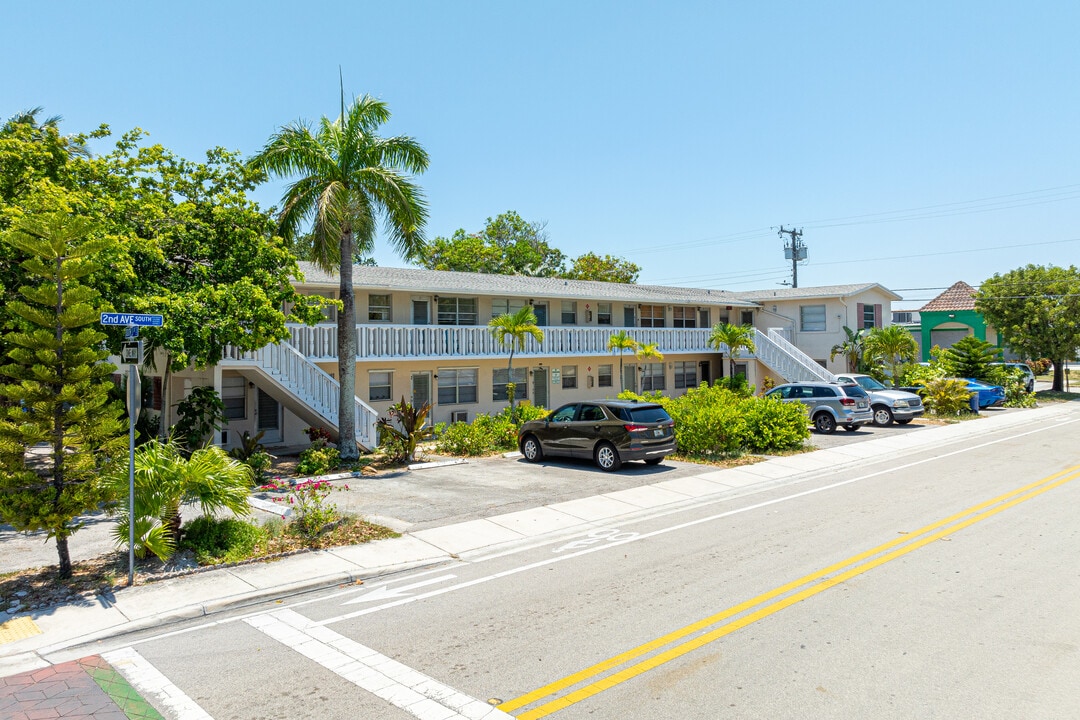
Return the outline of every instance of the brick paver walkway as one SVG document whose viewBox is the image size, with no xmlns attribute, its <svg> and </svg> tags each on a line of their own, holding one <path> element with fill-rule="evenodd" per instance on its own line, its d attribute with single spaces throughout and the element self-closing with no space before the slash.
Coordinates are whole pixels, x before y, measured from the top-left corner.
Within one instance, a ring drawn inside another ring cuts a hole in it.
<svg viewBox="0 0 1080 720">
<path fill-rule="evenodd" d="M 139 695 L 121 675 L 99 656 L 90 657 L 0 679 L 0 718 L 15 720 L 44 720 L 54 718 L 89 720 L 162 720 L 162 716 Z"/>
</svg>

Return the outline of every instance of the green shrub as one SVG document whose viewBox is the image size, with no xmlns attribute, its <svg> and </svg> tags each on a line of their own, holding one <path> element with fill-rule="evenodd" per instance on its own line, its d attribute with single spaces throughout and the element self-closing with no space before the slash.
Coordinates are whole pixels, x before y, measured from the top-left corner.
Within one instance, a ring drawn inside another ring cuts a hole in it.
<svg viewBox="0 0 1080 720">
<path fill-rule="evenodd" d="M 254 523 L 233 518 L 218 519 L 207 516 L 203 516 L 186 524 L 180 547 L 193 551 L 200 566 L 236 562 L 255 556 L 260 547 L 265 547 L 268 536 L 265 530 Z"/>
<path fill-rule="evenodd" d="M 939 416 L 954 416 L 970 410 L 970 403 L 971 393 L 963 380 L 948 378 L 936 378 L 926 382 L 922 393 L 925 406 L 929 412 Z"/>
<path fill-rule="evenodd" d="M 472 423 L 459 422 L 450 424 L 440 423 L 436 426 L 436 451 L 441 453 L 462 456 L 477 456 L 499 451 L 511 451 L 517 448 L 517 427 L 509 418 L 509 413 L 494 415 L 478 414 Z"/>
<path fill-rule="evenodd" d="M 796 449 L 800 447 L 810 434 L 806 409 L 802 403 L 785 403 L 769 398 L 759 398 L 751 400 L 745 400 L 740 405 L 744 418 L 746 447 L 753 452 L 762 453 Z"/>
<path fill-rule="evenodd" d="M 325 440 L 320 439 L 312 443 L 310 447 L 301 452 L 295 472 L 299 476 L 309 476 L 326 474 L 337 469 L 340 463 L 340 452 L 335 448 L 328 446 Z"/>
<path fill-rule="evenodd" d="M 1049 359 L 1042 358 L 1040 359 L 1030 360 L 1026 362 L 1036 376 L 1046 375 L 1050 370 L 1052 363 Z"/>
<path fill-rule="evenodd" d="M 550 414 L 550 410 L 540 406 L 530 405 L 519 405 L 517 409 L 517 420 L 519 425 L 532 420 L 542 419 Z M 509 416 L 509 410 L 504 410 L 499 414 Z"/>
</svg>

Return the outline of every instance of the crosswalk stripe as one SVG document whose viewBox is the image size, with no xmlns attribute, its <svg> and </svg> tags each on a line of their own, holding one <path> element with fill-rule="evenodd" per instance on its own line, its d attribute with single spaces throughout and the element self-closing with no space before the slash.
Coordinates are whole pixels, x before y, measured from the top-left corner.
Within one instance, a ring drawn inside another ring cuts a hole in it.
<svg viewBox="0 0 1080 720">
<path fill-rule="evenodd" d="M 456 690 L 344 636 L 314 622 L 292 610 L 282 610 L 274 613 L 246 618 L 245 622 L 286 646 L 307 657 L 361 688 L 387 701 L 421 720 L 489 720 L 512 719 L 510 715 L 490 705 Z"/>
<path fill-rule="evenodd" d="M 214 720 L 211 716 L 135 650 L 128 647 L 113 651 L 102 653 L 101 657 L 127 680 L 129 684 L 145 698 L 154 700 L 156 704 L 167 709 L 178 720 Z"/>
</svg>

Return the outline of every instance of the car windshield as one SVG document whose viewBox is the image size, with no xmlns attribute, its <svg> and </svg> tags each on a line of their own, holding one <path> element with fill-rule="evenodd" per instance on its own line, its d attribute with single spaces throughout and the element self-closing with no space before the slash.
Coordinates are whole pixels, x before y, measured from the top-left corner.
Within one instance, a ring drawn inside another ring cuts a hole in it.
<svg viewBox="0 0 1080 720">
<path fill-rule="evenodd" d="M 623 407 L 617 408 L 612 408 L 622 420 L 629 422 L 646 423 L 669 422 L 671 419 L 670 415 L 660 406 L 656 405 L 646 406 L 629 408 Z"/>
<path fill-rule="evenodd" d="M 856 383 L 864 389 L 873 391 L 880 390 L 884 390 L 888 389 L 884 385 L 873 378 L 868 376 L 862 376 L 854 378 Z"/>
</svg>

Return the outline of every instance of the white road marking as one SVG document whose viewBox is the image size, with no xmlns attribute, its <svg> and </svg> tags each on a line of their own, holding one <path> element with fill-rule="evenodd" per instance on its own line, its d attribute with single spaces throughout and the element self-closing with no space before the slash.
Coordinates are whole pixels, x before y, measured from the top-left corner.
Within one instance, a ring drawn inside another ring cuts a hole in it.
<svg viewBox="0 0 1080 720">
<path fill-rule="evenodd" d="M 442 576 L 391 589 L 385 584 L 374 588 L 358 597 L 345 601 L 343 605 L 386 600 L 411 595 L 410 590 L 456 578 L 453 574 Z"/>
<path fill-rule="evenodd" d="M 512 716 L 486 703 L 460 692 L 394 660 L 312 621 L 291 610 L 282 610 L 245 619 L 246 623 L 354 684 L 422 720 L 512 720 Z"/>
<path fill-rule="evenodd" d="M 156 705 L 166 708 L 176 720 L 214 720 L 211 716 L 135 650 L 131 646 L 113 651 L 101 653 L 101 657 L 123 676 L 131 686 L 147 699 L 153 699 Z"/>
<path fill-rule="evenodd" d="M 801 498 L 924 464 L 979 449 L 990 445 L 1045 431 L 1040 429 L 1018 434 L 916 461 L 870 473 L 864 475 L 758 503 L 641 534 L 627 533 L 634 536 L 618 540 L 609 540 L 606 544 L 590 547 L 557 557 L 545 559 L 421 594 L 399 599 L 380 605 L 322 620 L 318 624 L 327 625 L 399 606 L 525 572 L 600 551 L 604 551 L 624 545 L 692 527 L 698 525 Z M 1058 425 L 1069 425 L 1080 420 L 1068 420 Z M 606 531 L 618 531 L 618 528 L 607 528 Z M 664 512 L 658 518 L 668 513 Z"/>
</svg>

